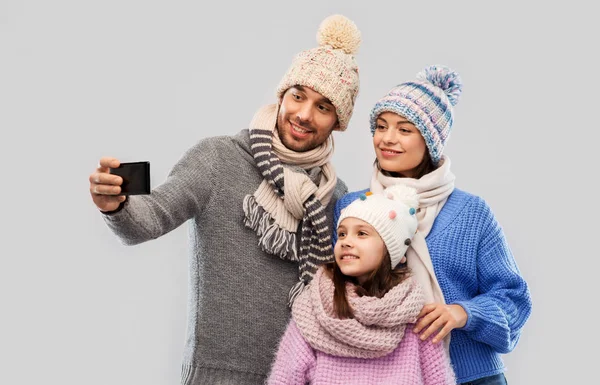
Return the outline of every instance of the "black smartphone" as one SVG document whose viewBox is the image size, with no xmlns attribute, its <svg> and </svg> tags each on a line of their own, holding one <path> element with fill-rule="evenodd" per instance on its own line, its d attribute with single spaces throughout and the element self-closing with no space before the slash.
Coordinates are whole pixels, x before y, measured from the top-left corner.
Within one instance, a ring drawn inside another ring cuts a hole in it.
<svg viewBox="0 0 600 385">
<path fill-rule="evenodd" d="M 140 161 L 138 162 L 131 162 L 121 163 L 118 168 L 110 168 L 110 174 L 118 175 L 123 178 L 123 182 L 121 186 L 121 195 L 141 195 L 150 194 L 150 162 L 146 161 Z"/>
</svg>

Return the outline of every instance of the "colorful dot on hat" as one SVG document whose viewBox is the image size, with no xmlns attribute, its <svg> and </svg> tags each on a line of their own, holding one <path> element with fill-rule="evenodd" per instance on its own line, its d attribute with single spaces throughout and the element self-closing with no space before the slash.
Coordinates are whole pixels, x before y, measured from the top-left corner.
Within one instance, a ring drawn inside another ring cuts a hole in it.
<svg viewBox="0 0 600 385">
<path fill-rule="evenodd" d="M 396 213 L 394 210 L 391 210 L 389 213 L 389 218 L 391 219 L 395 219 L 397 214 Z"/>
<path fill-rule="evenodd" d="M 364 194 L 367 196 L 373 195 L 374 194 L 370 191 L 369 191 Z"/>
<path fill-rule="evenodd" d="M 409 246 L 411 243 L 411 239 L 409 238 L 407 238 L 404 243 L 405 245 Z"/>
<path fill-rule="evenodd" d="M 360 194 L 359 199 L 363 201 L 367 199 L 367 196 L 364 194 Z"/>
<path fill-rule="evenodd" d="M 414 215 L 416 211 L 415 208 L 410 208 L 409 211 L 410 215 Z"/>
</svg>

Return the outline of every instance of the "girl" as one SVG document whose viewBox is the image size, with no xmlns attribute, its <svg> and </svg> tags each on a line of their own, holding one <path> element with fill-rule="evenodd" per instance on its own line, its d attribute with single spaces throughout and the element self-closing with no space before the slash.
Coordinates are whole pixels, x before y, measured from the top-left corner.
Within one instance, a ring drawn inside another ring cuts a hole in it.
<svg viewBox="0 0 600 385">
<path fill-rule="evenodd" d="M 424 287 L 427 298 L 414 329 L 424 341 L 432 336 L 434 344 L 450 337 L 449 346 L 451 360 L 458 382 L 465 384 L 506 384 L 500 354 L 510 352 L 518 342 L 521 330 L 531 312 L 531 301 L 528 287 L 521 275 L 501 228 L 487 204 L 481 198 L 455 188 L 449 158 L 442 154 L 453 124 L 453 107 L 457 103 L 462 90 L 461 80 L 455 72 L 444 66 L 430 66 L 417 75 L 418 79 L 395 87 L 374 106 L 370 116 L 370 122 L 376 156 L 370 187 L 371 192 L 377 192 L 394 185 L 406 185 L 416 189 L 419 197 L 419 227 L 407 255 L 409 267 L 414 270 L 415 279 Z M 333 221 L 348 204 L 365 191 L 348 194 L 337 202 Z"/>
<path fill-rule="evenodd" d="M 292 319 L 283 337 L 268 381 L 270 385 L 339 384 L 373 385 L 378 384 L 441 384 L 445 385 L 456 384 L 448 357 L 441 344 L 434 344 L 429 340 L 420 340 L 413 330 L 415 321 L 425 301 L 419 285 L 414 284 L 405 265 L 398 267 L 417 228 L 416 207 L 418 199 L 415 190 L 404 186 L 394 186 L 380 194 L 363 195 L 344 210 L 338 220 L 337 232 L 338 240 L 334 249 L 335 261 L 320 268 L 308 288 L 299 295 L 292 307 Z"/>
</svg>

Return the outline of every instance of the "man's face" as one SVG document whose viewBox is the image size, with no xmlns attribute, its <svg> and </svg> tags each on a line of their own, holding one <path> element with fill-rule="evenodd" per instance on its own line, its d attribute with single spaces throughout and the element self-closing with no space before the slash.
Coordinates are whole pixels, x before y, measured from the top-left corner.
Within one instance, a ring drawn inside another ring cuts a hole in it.
<svg viewBox="0 0 600 385">
<path fill-rule="evenodd" d="M 279 136 L 283 144 L 289 149 L 298 152 L 305 152 L 313 149 L 319 146 L 326 141 L 332 131 L 338 124 L 336 109 L 330 101 L 322 95 L 310 88 L 297 85 L 288 89 L 283 95 L 277 121 L 277 127 Z"/>
</svg>

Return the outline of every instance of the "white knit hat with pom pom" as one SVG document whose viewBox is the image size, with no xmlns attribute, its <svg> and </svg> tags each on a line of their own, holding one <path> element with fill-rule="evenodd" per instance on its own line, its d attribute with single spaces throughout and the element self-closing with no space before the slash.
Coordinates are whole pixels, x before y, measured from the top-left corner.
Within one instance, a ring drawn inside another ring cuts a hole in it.
<svg viewBox="0 0 600 385">
<path fill-rule="evenodd" d="M 294 58 L 291 66 L 277 87 L 277 95 L 280 99 L 287 89 L 297 85 L 309 87 L 329 99 L 336 108 L 339 124 L 338 129 L 342 131 L 346 129 L 352 113 L 359 88 L 359 81 L 358 68 L 354 55 L 358 50 L 361 40 L 360 32 L 354 23 L 346 17 L 339 15 L 334 15 L 327 18 L 321 23 L 317 35 L 318 47 L 301 52 Z"/>
<path fill-rule="evenodd" d="M 371 112 L 370 119 L 371 132 L 375 134 L 377 117 L 384 112 L 392 112 L 404 117 L 416 126 L 425 140 L 433 163 L 437 165 L 442 156 L 443 151 L 451 131 L 454 119 L 453 107 L 458 103 L 462 90 L 462 80 L 456 72 L 443 65 L 432 65 L 417 74 L 416 80 L 403 83 L 393 88 L 382 98 L 376 103 Z"/>
<path fill-rule="evenodd" d="M 371 225 L 378 233 L 385 244 L 391 260 L 391 268 L 395 268 L 405 255 L 408 248 L 418 228 L 418 220 L 416 214 L 418 207 L 418 195 L 415 189 L 405 185 L 399 184 L 388 187 L 381 193 L 374 194 L 369 192 L 361 195 L 354 201 L 341 211 L 337 226 L 339 226 L 345 218 L 351 217 L 360 219 Z"/>
</svg>

